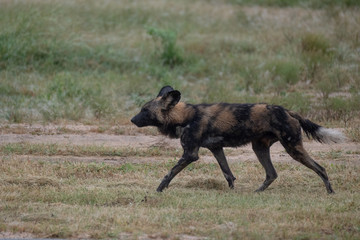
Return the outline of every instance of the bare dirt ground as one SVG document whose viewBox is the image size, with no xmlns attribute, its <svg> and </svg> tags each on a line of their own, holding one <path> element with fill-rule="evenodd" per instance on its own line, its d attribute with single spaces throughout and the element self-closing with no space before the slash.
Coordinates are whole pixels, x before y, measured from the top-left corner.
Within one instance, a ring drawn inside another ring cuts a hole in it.
<svg viewBox="0 0 360 240">
<path fill-rule="evenodd" d="M 124 148 L 129 147 L 134 148 L 165 147 L 177 148 L 181 152 L 181 146 L 178 139 L 170 139 L 161 135 L 154 135 L 155 131 L 150 131 L 138 130 L 132 126 L 117 126 L 115 130 L 110 127 L 105 130 L 96 126 L 78 125 L 35 125 L 14 124 L 10 125 L 0 125 L 0 145 L 8 143 L 52 144 L 71 145 L 92 145 L 119 148 Z M 333 163 L 360 164 L 360 144 L 352 142 L 347 142 L 339 144 L 323 144 L 305 139 L 304 146 L 314 159 L 318 159 L 321 154 L 325 155 L 322 159 Z M 27 156 L 17 156 L 17 158 L 33 159 L 34 158 L 43 160 L 54 161 L 103 162 L 113 164 L 122 164 L 128 162 L 138 163 L 152 161 L 161 161 L 168 160 L 170 157 L 108 157 L 88 156 L 84 157 L 68 156 Z M 256 157 L 251 148 L 251 144 L 242 147 L 229 149 L 227 153 L 228 162 L 243 161 L 256 161 Z M 271 154 L 273 162 L 293 161 L 283 148 L 280 143 L 275 143 L 271 149 Z M 200 161 L 211 162 L 215 161 L 209 152 L 200 156 Z M 332 157 L 331 153 L 341 153 L 341 157 L 337 156 Z M 115 131 L 121 128 L 121 136 Z"/>
</svg>

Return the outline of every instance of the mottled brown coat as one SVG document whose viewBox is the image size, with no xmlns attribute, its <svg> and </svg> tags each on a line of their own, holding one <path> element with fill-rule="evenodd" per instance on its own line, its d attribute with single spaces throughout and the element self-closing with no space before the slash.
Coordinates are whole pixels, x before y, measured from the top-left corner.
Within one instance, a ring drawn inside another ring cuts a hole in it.
<svg viewBox="0 0 360 240">
<path fill-rule="evenodd" d="M 329 193 L 334 193 L 325 170 L 309 156 L 303 147 L 302 141 L 301 128 L 316 140 L 322 142 L 327 141 L 338 142 L 342 137 L 341 133 L 326 129 L 302 117 L 297 113 L 287 110 L 280 106 L 264 104 L 234 104 L 222 103 L 193 105 L 180 102 L 181 93 L 168 86 L 161 88 L 157 97 L 144 105 L 139 113 L 131 121 L 139 127 L 150 126 L 156 126 L 162 134 L 175 138 L 180 138 L 184 152 L 182 157 L 178 162 L 163 179 L 157 190 L 161 192 L 179 172 L 189 164 L 199 159 L 198 152 L 200 147 L 208 148 L 215 156 L 230 187 L 233 188 L 235 179 L 229 167 L 222 147 L 236 147 L 251 143 L 255 153 L 266 172 L 266 179 L 256 191 L 263 191 L 278 177 L 270 158 L 270 146 L 279 140 L 291 157 L 313 170 L 321 177 Z"/>
</svg>

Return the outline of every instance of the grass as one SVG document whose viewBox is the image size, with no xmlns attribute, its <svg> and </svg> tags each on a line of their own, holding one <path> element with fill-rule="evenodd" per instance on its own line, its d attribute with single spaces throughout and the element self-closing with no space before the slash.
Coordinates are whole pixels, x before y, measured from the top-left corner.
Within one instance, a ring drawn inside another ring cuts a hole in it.
<svg viewBox="0 0 360 240">
<path fill-rule="evenodd" d="M 357 50 L 360 45 L 358 26 L 360 22 L 358 1 L 294 1 L 290 0 L 268 1 L 220 1 L 216 3 L 207 1 L 190 2 L 185 0 L 172 3 L 160 1 L 155 4 L 136 1 L 126 4 L 111 0 L 106 4 L 100 4 L 96 1 L 89 1 L 86 8 L 73 1 L 55 1 L 50 4 L 45 1 L 30 2 L 22 1 L 1 3 L 0 16 L 0 122 L 10 123 L 55 122 L 66 120 L 88 123 L 106 122 L 113 125 L 116 121 L 127 122 L 143 103 L 154 97 L 162 86 L 169 84 L 182 91 L 183 99 L 192 103 L 228 101 L 233 102 L 269 102 L 300 110 L 303 114 L 322 121 L 333 118 L 341 124 L 349 122 L 335 104 L 331 104 L 333 96 L 339 98 L 336 102 L 345 101 L 356 102 L 360 93 L 359 88 L 360 84 Z M 358 116 L 360 106 L 355 104 L 347 111 L 346 115 Z M 293 101 L 293 96 L 299 96 L 308 101 Z M 318 94 L 325 94 L 322 100 L 318 98 Z"/>
<path fill-rule="evenodd" d="M 62 122 L 98 125 L 89 132 L 118 134 L 138 134 L 137 130 L 125 128 L 118 124 L 129 124 L 130 117 L 138 111 L 140 106 L 155 96 L 163 85 L 171 85 L 182 92 L 182 99 L 191 103 L 212 102 L 265 102 L 282 105 L 326 126 L 343 127 L 352 141 L 359 142 L 360 82 L 359 66 L 360 26 L 359 1 L 276 0 L 162 1 L 87 1 L 85 6 L 81 2 L 64 0 L 47 2 L 49 1 L 1 1 L 0 6 L 0 114 L 1 132 L 41 134 L 81 133 L 88 131 L 68 128 L 31 130 L 17 126 L 13 130 L 12 123 L 49 124 Z M 343 161 L 359 151 L 350 152 L 339 149 L 317 155 L 320 164 L 326 168 L 336 194 L 328 195 L 319 177 L 304 167 L 294 163 L 274 163 L 280 176 L 268 191 L 258 194 L 253 192 L 263 180 L 264 174 L 261 164 L 250 162 L 232 163 L 231 167 L 237 179 L 234 190 L 229 190 L 218 166 L 213 163 L 194 163 L 181 173 L 164 193 L 156 194 L 155 190 L 161 179 L 175 163 L 173 158 L 180 155 L 177 149 L 157 147 L 147 149 L 51 144 L 32 144 L 26 143 L 0 144 L 0 232 L 29 233 L 42 238 L 159 238 L 182 239 L 187 235 L 220 239 L 360 239 L 359 165 Z M 92 162 L 50 161 L 52 156 L 104 157 L 115 156 L 124 158 L 124 163 L 114 165 Z M 159 162 L 131 163 L 129 158 L 152 157 L 163 160 Z M 156 134 L 154 129 L 144 129 L 141 133 Z"/>
<path fill-rule="evenodd" d="M 327 195 L 320 178 L 303 167 L 295 164 L 279 163 L 274 165 L 278 170 L 279 178 L 268 191 L 258 194 L 253 192 L 263 179 L 264 175 L 263 170 L 258 163 L 249 162 L 232 164 L 233 171 L 238 178 L 234 191 L 228 188 L 218 166 L 214 163 L 206 164 L 200 162 L 185 170 L 172 183 L 169 189 L 160 194 L 155 192 L 156 187 L 173 162 L 162 164 L 151 162 L 144 164 L 109 165 L 101 163 L 91 163 L 51 162 L 40 160 L 23 161 L 8 156 L 2 158 L 0 166 L 1 175 L 0 180 L 1 199 L 0 203 L 1 231 L 28 232 L 40 237 L 53 237 L 66 238 L 84 236 L 91 238 L 117 238 L 123 233 L 135 238 L 142 236 L 177 238 L 183 235 L 202 236 L 218 239 L 238 238 L 257 239 L 289 238 L 294 239 L 312 238 L 331 239 L 337 238 L 356 239 L 360 237 L 359 200 L 359 166 L 333 165 L 322 163 L 327 170 L 336 191 L 336 195 Z"/>
<path fill-rule="evenodd" d="M 124 147 L 120 148 L 103 146 L 91 145 L 84 145 L 62 144 L 51 144 L 41 143 L 37 144 L 25 143 L 8 143 L 0 145 L 0 154 L 9 155 L 25 155 L 48 156 L 111 156 L 126 157 L 137 156 L 141 157 L 148 156 L 179 156 L 180 152 L 175 148 L 165 147 L 151 147 L 142 149 L 130 147 Z"/>
<path fill-rule="evenodd" d="M 153 37 L 154 41 L 160 40 L 161 42 L 162 47 L 160 58 L 163 64 L 170 65 L 168 66 L 174 67 L 175 65 L 179 65 L 183 63 L 184 60 L 182 56 L 181 50 L 177 47 L 176 43 L 176 39 L 177 37 L 176 33 L 172 31 L 168 31 L 155 28 L 149 28 L 147 32 L 147 33 Z"/>
</svg>

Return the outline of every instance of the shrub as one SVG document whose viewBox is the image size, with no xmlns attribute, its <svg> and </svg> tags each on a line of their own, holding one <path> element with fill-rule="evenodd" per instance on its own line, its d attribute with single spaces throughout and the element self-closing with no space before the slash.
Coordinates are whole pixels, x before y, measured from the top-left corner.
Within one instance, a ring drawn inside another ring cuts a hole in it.
<svg viewBox="0 0 360 240">
<path fill-rule="evenodd" d="M 21 97 L 11 99 L 9 98 L 6 100 L 11 101 L 7 103 L 8 106 L 2 110 L 4 112 L 5 118 L 8 121 L 14 123 L 21 123 L 26 117 L 27 116 L 26 113 L 21 107 L 23 100 L 23 98 Z"/>
<path fill-rule="evenodd" d="M 162 49 L 161 48 L 160 58 L 163 64 L 168 65 L 172 67 L 176 65 L 182 64 L 184 60 L 182 55 L 182 51 L 176 44 L 177 34 L 173 31 L 169 30 L 165 30 L 154 28 L 149 28 L 147 32 L 153 37 L 154 41 L 160 40 Z"/>
<path fill-rule="evenodd" d="M 302 52 L 308 53 L 312 53 L 316 52 L 322 54 L 328 54 L 330 49 L 330 44 L 326 38 L 322 35 L 318 34 L 308 33 L 304 35 L 301 40 L 301 48 Z"/>
<path fill-rule="evenodd" d="M 350 98 L 347 98 L 335 97 L 327 99 L 327 108 L 329 116 L 328 117 L 336 120 L 340 120 L 344 122 L 345 126 L 347 126 L 348 122 L 353 118 L 358 115 L 359 109 L 360 111 L 359 100 L 360 100 L 359 95 L 357 95 Z"/>
<path fill-rule="evenodd" d="M 270 72 L 270 78 L 275 88 L 275 89 L 279 90 L 286 89 L 288 85 L 292 85 L 297 83 L 299 81 L 300 69 L 300 65 L 296 63 L 288 61 L 284 61 L 280 60 L 281 61 L 273 61 L 267 64 L 266 69 L 266 70 Z"/>
<path fill-rule="evenodd" d="M 320 70 L 326 66 L 332 61 L 334 53 L 331 49 L 331 46 L 328 40 L 324 36 L 319 34 L 307 33 L 302 37 L 301 42 L 301 49 L 303 60 L 306 66 L 306 75 L 309 80 L 313 81 Z"/>
<path fill-rule="evenodd" d="M 318 81 L 315 86 L 316 86 L 317 90 L 321 93 L 322 99 L 324 101 L 326 101 L 329 97 L 329 95 L 337 90 L 338 90 L 338 88 L 336 84 L 332 81 L 328 81 L 330 80 L 327 78 L 322 77 L 321 80 Z"/>
<path fill-rule="evenodd" d="M 272 99 L 271 102 L 275 104 L 281 105 L 288 109 L 295 111 L 303 115 L 306 115 L 309 111 L 311 107 L 311 102 L 308 96 L 302 93 L 298 92 L 294 92 L 292 93 L 285 93 L 285 94 L 281 96 L 277 96 Z"/>
</svg>

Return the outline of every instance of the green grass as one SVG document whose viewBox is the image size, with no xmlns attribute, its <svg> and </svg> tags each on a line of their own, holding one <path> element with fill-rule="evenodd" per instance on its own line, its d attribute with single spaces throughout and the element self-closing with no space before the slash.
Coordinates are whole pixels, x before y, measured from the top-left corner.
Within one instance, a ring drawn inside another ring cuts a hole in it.
<svg viewBox="0 0 360 240">
<path fill-rule="evenodd" d="M 344 101 L 356 101 L 359 97 L 359 76 L 357 50 L 360 45 L 358 36 L 359 14 L 358 1 L 236 1 L 201 1 L 193 2 L 184 0 L 172 3 L 160 2 L 155 4 L 132 1 L 126 4 L 110 0 L 106 5 L 90 0 L 85 8 L 80 3 L 69 1 L 58 1 L 50 3 L 44 1 L 30 2 L 22 1 L 1 3 L 0 16 L 0 122 L 53 122 L 67 120 L 90 123 L 99 121 L 111 123 L 118 121 L 127 122 L 143 103 L 154 97 L 162 86 L 169 84 L 182 91 L 183 99 L 193 103 L 226 101 L 231 102 L 266 102 L 287 105 L 300 110 L 304 114 L 323 121 L 332 116 L 339 122 L 345 121 L 336 105 L 317 99 L 317 93 L 324 93 L 332 99 L 336 93 Z M 292 95 L 308 99 L 306 108 L 303 101 L 293 101 Z M 359 108 L 355 105 L 347 114 L 358 116 Z"/>
<path fill-rule="evenodd" d="M 230 164 L 238 179 L 233 190 L 229 190 L 217 164 L 195 163 L 177 176 L 164 193 L 155 193 L 156 187 L 173 162 L 163 163 L 150 162 L 145 164 L 110 165 L 97 163 L 50 162 L 41 160 L 18 160 L 10 156 L 2 158 L 0 166 L 0 189 L 2 193 L 0 197 L 1 220 L 0 231 L 28 232 L 40 237 L 54 237 L 65 238 L 85 236 L 89 238 L 116 238 L 123 234 L 136 238 L 142 235 L 149 236 L 177 238 L 182 235 L 203 236 L 218 239 L 238 238 L 255 239 L 267 239 L 284 238 L 296 239 L 311 238 L 332 239 L 336 238 L 358 239 L 360 235 L 359 204 L 359 166 L 322 164 L 327 170 L 336 192 L 336 195 L 328 195 L 320 179 L 306 168 L 292 163 L 279 163 L 274 165 L 278 169 L 279 177 L 270 189 L 260 194 L 253 192 L 263 180 L 264 174 L 260 164 L 251 162 Z"/>
</svg>

